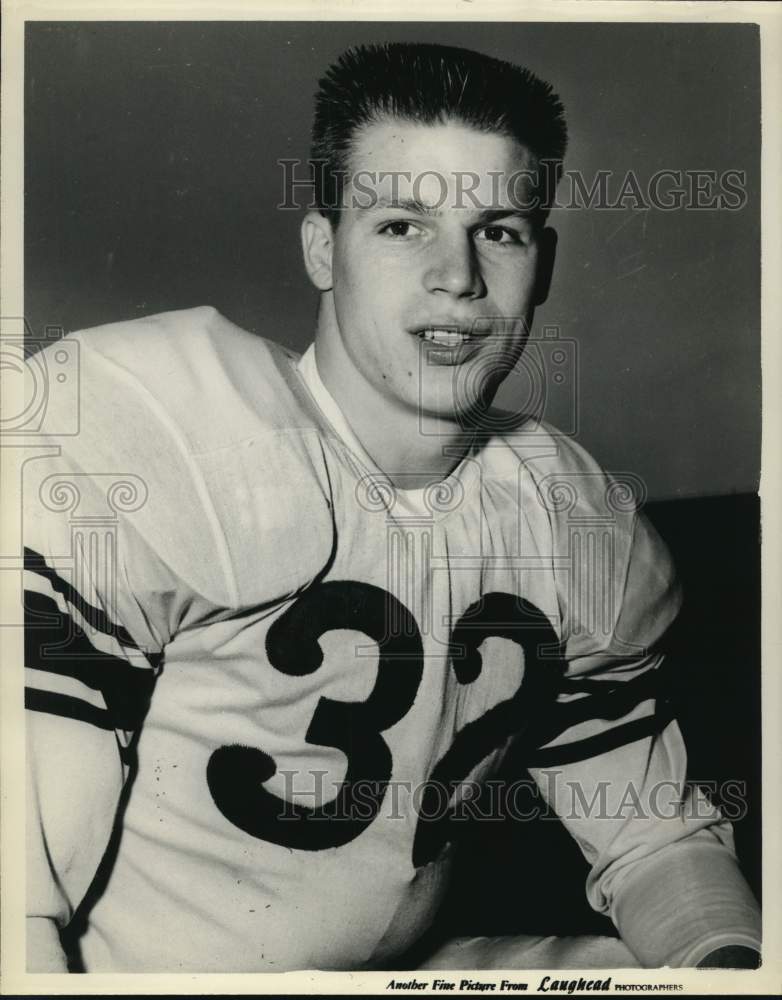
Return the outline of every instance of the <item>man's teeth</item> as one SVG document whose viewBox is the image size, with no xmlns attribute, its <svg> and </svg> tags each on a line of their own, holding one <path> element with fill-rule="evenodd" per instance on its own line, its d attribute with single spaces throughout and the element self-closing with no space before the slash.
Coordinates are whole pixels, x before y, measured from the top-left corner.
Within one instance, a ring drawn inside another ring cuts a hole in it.
<svg viewBox="0 0 782 1000">
<path fill-rule="evenodd" d="M 444 346 L 455 346 L 468 341 L 469 335 L 457 330 L 434 328 L 428 328 L 423 331 L 423 335 L 426 340 L 435 342 Z"/>
</svg>

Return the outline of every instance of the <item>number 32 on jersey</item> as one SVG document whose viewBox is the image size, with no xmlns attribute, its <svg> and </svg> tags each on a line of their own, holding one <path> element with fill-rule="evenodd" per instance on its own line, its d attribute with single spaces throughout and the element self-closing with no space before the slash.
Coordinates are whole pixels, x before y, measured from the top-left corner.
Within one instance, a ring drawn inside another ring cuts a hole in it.
<svg viewBox="0 0 782 1000">
<path fill-rule="evenodd" d="M 216 806 L 230 822 L 252 836 L 288 848 L 311 851 L 343 846 L 362 834 L 379 813 L 393 769 L 392 754 L 382 734 L 401 720 L 413 706 L 422 677 L 424 662 L 421 632 L 412 614 L 403 604 L 382 588 L 354 581 L 329 581 L 306 590 L 270 627 L 265 644 L 271 666 L 290 677 L 309 675 L 320 668 L 324 659 L 318 639 L 333 629 L 359 630 L 378 644 L 377 679 L 366 701 L 348 702 L 321 697 L 303 739 L 310 745 L 336 748 L 346 755 L 347 769 L 335 799 L 318 809 L 285 801 L 262 786 L 278 770 L 274 759 L 261 749 L 239 745 L 222 746 L 213 753 L 207 766 L 207 783 Z M 452 628 L 448 656 L 457 681 L 464 685 L 472 683 L 492 664 L 484 664 L 479 647 L 490 636 L 512 640 L 523 650 L 525 670 L 517 692 L 459 730 L 449 750 L 434 767 L 421 802 L 421 815 L 431 815 L 426 795 L 464 780 L 475 766 L 541 710 L 542 704 L 553 699 L 562 667 L 553 653 L 559 644 L 550 622 L 537 607 L 517 596 L 493 591 L 469 607 Z M 435 821 L 419 821 L 413 848 L 413 863 L 417 868 L 435 858 L 445 838 L 445 818 Z M 392 632 L 387 625 L 391 621 L 399 624 Z"/>
</svg>

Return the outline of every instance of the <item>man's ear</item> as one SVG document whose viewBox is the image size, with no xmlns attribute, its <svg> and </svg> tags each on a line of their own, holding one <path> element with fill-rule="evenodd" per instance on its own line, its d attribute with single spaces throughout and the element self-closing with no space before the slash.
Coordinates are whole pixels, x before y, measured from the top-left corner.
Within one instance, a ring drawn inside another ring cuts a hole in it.
<svg viewBox="0 0 782 1000">
<path fill-rule="evenodd" d="M 540 233 L 538 240 L 539 254 L 535 293 L 535 306 L 543 304 L 547 300 L 553 273 L 558 238 L 555 229 L 545 226 Z"/>
<path fill-rule="evenodd" d="M 332 266 L 334 231 L 330 221 L 318 211 L 308 211 L 302 222 L 301 231 L 302 248 L 306 270 L 315 287 L 322 292 L 332 289 Z"/>
</svg>

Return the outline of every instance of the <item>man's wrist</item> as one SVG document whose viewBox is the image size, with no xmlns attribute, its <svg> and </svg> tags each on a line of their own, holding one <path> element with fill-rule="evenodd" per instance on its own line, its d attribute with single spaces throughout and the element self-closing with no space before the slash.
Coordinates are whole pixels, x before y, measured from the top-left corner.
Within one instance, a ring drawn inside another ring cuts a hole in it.
<svg viewBox="0 0 782 1000">
<path fill-rule="evenodd" d="M 719 953 L 726 948 L 740 948 L 734 960 L 741 958 L 742 952 L 760 952 L 761 918 L 757 902 L 739 869 L 735 856 L 708 837 L 708 831 L 701 831 L 682 841 L 673 843 L 639 866 L 637 872 L 624 879 L 614 899 L 613 917 L 621 936 L 645 967 L 696 967 L 711 963 L 711 967 L 746 967 L 713 964 L 721 960 Z"/>
</svg>

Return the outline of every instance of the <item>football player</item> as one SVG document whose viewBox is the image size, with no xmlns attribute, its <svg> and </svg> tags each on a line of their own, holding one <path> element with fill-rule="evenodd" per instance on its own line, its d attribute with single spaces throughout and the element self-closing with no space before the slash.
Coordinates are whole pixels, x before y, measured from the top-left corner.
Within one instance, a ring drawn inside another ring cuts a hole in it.
<svg viewBox="0 0 782 1000">
<path fill-rule="evenodd" d="M 546 297 L 556 240 L 545 219 L 567 139 L 562 106 L 550 87 L 525 70 L 473 52 L 434 46 L 396 44 L 350 50 L 329 70 L 318 93 L 314 130 L 318 207 L 302 223 L 303 260 L 320 297 L 314 343 L 302 358 L 202 307 L 69 335 L 65 361 L 78 366 L 80 431 L 27 462 L 25 483 L 28 820 L 28 959 L 30 971 L 66 969 L 60 937 L 92 887 L 79 948 L 86 971 L 195 972 L 381 968 L 403 954 L 433 922 L 454 857 L 448 817 L 470 788 L 491 776 L 512 741 L 525 740 L 530 771 L 590 861 L 588 900 L 615 922 L 620 938 L 485 938 L 455 941 L 427 960 L 427 967 L 500 968 L 752 964 L 760 947 L 758 906 L 738 870 L 728 823 L 702 795 L 686 788 L 683 739 L 660 694 L 657 642 L 678 611 L 679 594 L 669 556 L 621 483 L 607 477 L 581 447 L 539 420 L 496 411 L 491 400 L 524 349 L 535 307 Z"/>
</svg>

